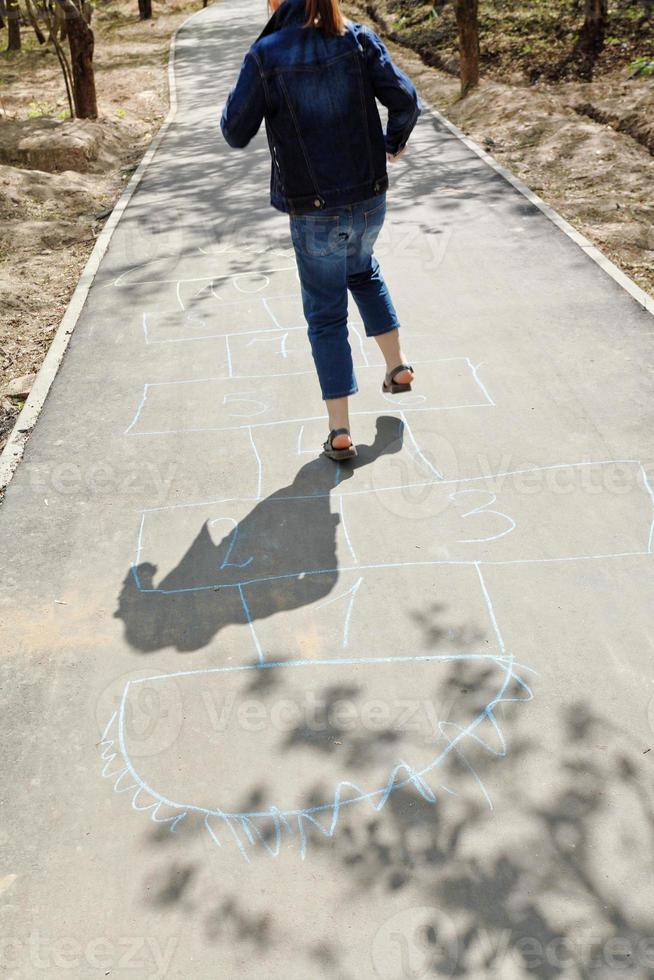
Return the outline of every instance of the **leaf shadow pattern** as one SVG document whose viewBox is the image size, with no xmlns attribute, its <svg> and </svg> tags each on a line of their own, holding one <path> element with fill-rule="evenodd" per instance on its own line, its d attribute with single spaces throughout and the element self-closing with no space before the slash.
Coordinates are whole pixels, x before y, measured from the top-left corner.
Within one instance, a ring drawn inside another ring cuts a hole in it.
<svg viewBox="0 0 654 980">
<path fill-rule="evenodd" d="M 338 877 L 352 907 L 395 907 L 399 900 L 410 909 L 433 910 L 433 918 L 421 920 L 420 932 L 397 933 L 395 977 L 537 976 L 547 978 L 634 976 L 648 978 L 654 969 L 654 926 L 651 897 L 651 870 L 654 851 L 654 806 L 647 757 L 638 757 L 620 729 L 581 702 L 560 706 L 546 746 L 538 735 L 524 734 L 517 705 L 505 704 L 502 721 L 511 748 L 502 760 L 477 754 L 473 766 L 483 780 L 501 779 L 503 801 L 500 812 L 491 813 L 464 760 L 452 758 L 446 781 L 456 793 L 433 805 L 408 786 L 398 787 L 378 814 L 358 807 L 343 813 L 336 833 L 330 837 L 312 826 L 306 859 L 323 874 Z M 317 975 L 337 979 L 372 975 L 368 962 L 352 974 L 347 944 L 329 933 L 307 936 L 298 939 L 298 954 L 314 962 Z M 472 691 L 474 704 L 482 704 L 492 684 L 487 672 L 459 662 L 451 664 L 444 688 L 453 698 Z M 285 942 L 286 924 L 271 911 L 264 930 L 268 951 Z M 219 915 L 225 901 L 243 902 L 243 892 L 223 883 L 209 906 Z M 326 787 L 317 782 L 305 798 L 307 807 L 324 798 Z M 297 845 L 290 841 L 278 860 L 297 862 Z M 282 747 L 290 753 L 307 745 L 293 737 Z M 366 767 L 366 753 L 350 756 L 350 765 Z M 250 800 L 263 800 L 266 788 L 253 786 Z M 536 766 L 541 780 L 525 780 L 525 773 Z M 632 894 L 623 884 L 631 879 L 640 886 Z"/>
</svg>

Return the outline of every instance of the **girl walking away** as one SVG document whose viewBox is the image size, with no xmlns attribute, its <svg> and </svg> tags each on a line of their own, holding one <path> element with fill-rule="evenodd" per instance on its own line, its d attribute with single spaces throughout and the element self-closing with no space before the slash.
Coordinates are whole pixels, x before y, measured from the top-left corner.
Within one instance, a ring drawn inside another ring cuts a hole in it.
<svg viewBox="0 0 654 980">
<path fill-rule="evenodd" d="M 393 63 L 383 42 L 369 28 L 345 20 L 337 0 L 271 0 L 272 15 L 262 33 L 246 54 L 236 84 L 230 92 L 222 114 L 221 128 L 228 145 L 243 149 L 255 135 L 264 119 L 272 160 L 271 205 L 288 214 L 311 349 L 329 419 L 330 432 L 323 448 L 326 455 L 338 461 L 357 455 L 350 431 L 348 399 L 358 391 L 347 330 L 347 293 L 349 288 L 360 312 L 367 336 L 375 337 L 387 365 L 382 390 L 389 393 L 410 391 L 414 374 L 400 347 L 398 318 L 373 250 L 386 214 L 387 162 L 399 159 L 420 113 L 420 102 L 411 80 Z M 384 134 L 375 99 L 388 108 L 388 123 Z"/>
</svg>

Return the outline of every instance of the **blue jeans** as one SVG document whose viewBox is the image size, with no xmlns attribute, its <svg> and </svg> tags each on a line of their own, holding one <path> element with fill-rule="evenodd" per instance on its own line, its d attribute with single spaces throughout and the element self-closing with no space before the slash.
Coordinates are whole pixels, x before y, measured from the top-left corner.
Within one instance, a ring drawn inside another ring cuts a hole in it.
<svg viewBox="0 0 654 980">
<path fill-rule="evenodd" d="M 399 328 L 399 321 L 377 261 L 373 254 L 373 247 L 383 224 L 386 208 L 386 196 L 382 194 L 359 203 L 325 209 L 316 214 L 291 214 L 290 226 L 300 280 L 303 306 L 312 353 L 318 376 L 323 399 L 332 399 L 352 395 L 358 391 L 348 337 L 347 318 L 348 288 L 356 302 L 367 336 L 374 336 Z"/>
</svg>

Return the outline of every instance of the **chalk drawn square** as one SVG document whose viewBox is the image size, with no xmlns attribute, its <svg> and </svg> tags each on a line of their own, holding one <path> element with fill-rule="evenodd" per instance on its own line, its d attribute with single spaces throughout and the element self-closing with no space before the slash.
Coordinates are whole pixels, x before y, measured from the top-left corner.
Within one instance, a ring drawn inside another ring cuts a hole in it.
<svg viewBox="0 0 654 980">
<path fill-rule="evenodd" d="M 142 509 L 144 502 L 147 509 L 183 504 L 191 504 L 216 498 L 216 487 L 220 485 L 221 497 L 256 496 L 260 479 L 259 467 L 246 429 L 220 433 L 188 433 L 182 441 L 176 434 L 166 434 L 142 440 L 127 441 L 119 463 L 114 468 L 111 480 L 105 484 L 100 476 L 96 484 L 101 493 L 111 492 L 126 497 L 128 520 L 133 521 L 135 508 Z M 239 467 L 234 467 L 233 463 L 235 455 L 239 455 Z"/>
<path fill-rule="evenodd" d="M 455 475 L 455 460 L 451 445 L 436 432 L 430 432 L 430 451 L 425 453 L 419 440 L 413 436 L 416 415 L 411 415 L 411 421 L 401 412 L 393 412 L 390 406 L 388 412 L 357 415 L 356 423 L 357 458 L 338 467 L 321 455 L 326 435 L 326 420 L 322 418 L 251 429 L 251 434 L 261 472 L 261 496 L 276 492 L 293 494 L 358 492 L 401 484 L 423 483 L 442 474 L 433 462 L 435 458 L 448 475 Z M 289 470 L 296 474 L 292 484 L 287 483 Z"/>
<path fill-rule="evenodd" d="M 339 514 L 333 510 L 328 496 L 313 495 L 302 498 L 273 495 L 262 500 L 242 498 L 183 506 L 164 507 L 142 513 L 135 564 L 136 569 L 144 563 L 157 567 L 159 573 L 150 590 L 164 594 L 188 591 L 237 589 L 247 583 L 280 582 L 272 592 L 290 588 L 292 580 L 325 571 L 331 576 L 336 575 L 339 559 L 349 555 L 347 540 L 342 530 Z M 331 585 L 327 582 L 316 587 L 316 598 L 330 591 Z M 297 528 L 312 529 L 311 535 L 298 535 Z"/>
<path fill-rule="evenodd" d="M 362 566 L 381 560 L 378 529 L 388 524 L 392 515 L 393 533 L 385 549 L 395 562 L 498 562 L 562 560 L 576 557 L 642 553 L 652 547 L 652 494 L 640 461 L 618 460 L 538 467 L 489 476 L 431 482 L 418 497 L 416 487 L 381 488 L 370 494 L 343 495 L 341 512 L 351 548 Z"/>
<path fill-rule="evenodd" d="M 142 325 L 145 342 L 149 344 L 190 342 L 210 338 L 218 339 L 229 335 L 279 329 L 306 329 L 299 295 L 274 295 L 268 300 L 255 294 L 222 300 L 213 282 L 204 284 L 185 303 L 180 299 L 177 305 L 164 310 L 144 311 L 142 315 Z"/>
<path fill-rule="evenodd" d="M 305 374 L 312 374 L 314 369 L 305 326 L 301 325 L 284 329 L 278 329 L 228 336 L 225 341 L 229 355 L 229 368 L 230 376 L 236 378 L 246 378 L 253 377 L 263 380 L 269 377 L 288 379 L 285 383 L 292 385 L 294 376 L 300 373 Z"/>
<path fill-rule="evenodd" d="M 487 652 L 500 652 L 475 568 L 463 566 L 388 567 L 359 569 L 351 565 L 342 567 L 333 575 L 307 575 L 301 579 L 255 583 L 244 588 L 259 657 L 266 661 L 305 659 L 346 659 L 356 653 L 360 658 L 401 655 L 458 654 L 481 648 Z M 371 621 L 378 624 L 373 634 L 370 629 Z M 379 610 L 384 610 L 381 623 Z"/>
<path fill-rule="evenodd" d="M 295 262 L 283 257 L 244 256 L 242 260 L 227 256 L 216 256 L 211 258 L 164 260 L 144 265 L 121 274 L 111 285 L 113 295 L 128 294 L 130 302 L 144 311 L 150 311 L 155 304 L 157 309 L 192 313 L 202 317 L 223 308 L 256 309 L 265 300 L 276 299 L 299 298 L 300 294 Z M 238 330 L 240 322 L 238 318 L 234 320 Z"/>
<path fill-rule="evenodd" d="M 179 391 L 174 381 L 146 384 L 135 413 L 126 431 L 134 435 L 147 435 L 153 433 L 210 430 L 224 430 L 322 418 L 324 413 L 317 381 L 312 371 L 294 378 L 294 404 L 304 407 L 304 411 L 289 419 L 287 386 L 282 379 L 271 378 L 266 385 L 238 378 L 195 380 L 179 379 Z M 423 362 L 421 390 L 394 398 L 381 392 L 382 372 L 375 366 L 357 368 L 360 391 L 352 415 L 385 413 L 392 409 L 404 412 L 436 412 L 469 408 L 489 408 L 494 404 L 479 379 L 474 366 L 467 357 Z M 180 398 L 183 398 L 184 412 L 180 413 Z"/>
</svg>

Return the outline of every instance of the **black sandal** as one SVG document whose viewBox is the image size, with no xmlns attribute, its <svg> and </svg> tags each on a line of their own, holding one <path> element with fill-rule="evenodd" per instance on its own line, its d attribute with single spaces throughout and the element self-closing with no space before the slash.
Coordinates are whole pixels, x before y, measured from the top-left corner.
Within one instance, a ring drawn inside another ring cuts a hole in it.
<svg viewBox="0 0 654 980">
<path fill-rule="evenodd" d="M 412 390 L 411 382 L 405 383 L 395 383 L 394 379 L 400 372 L 409 371 L 413 374 L 413 369 L 410 365 L 400 364 L 386 375 L 382 387 L 382 392 L 394 394 Z"/>
<path fill-rule="evenodd" d="M 348 447 L 340 449 L 333 447 L 333 438 L 340 435 L 346 435 L 350 436 L 350 431 L 346 428 L 339 428 L 330 431 L 328 438 L 323 445 L 323 453 L 331 459 L 338 461 L 351 458 L 357 456 L 357 450 L 353 443 Z"/>
</svg>

